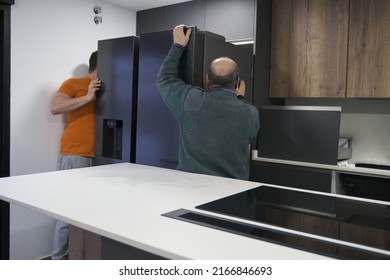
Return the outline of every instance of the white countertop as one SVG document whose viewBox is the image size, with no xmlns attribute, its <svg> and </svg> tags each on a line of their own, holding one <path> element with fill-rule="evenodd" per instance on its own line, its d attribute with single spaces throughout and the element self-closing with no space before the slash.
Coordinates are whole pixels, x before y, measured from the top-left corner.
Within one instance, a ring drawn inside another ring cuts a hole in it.
<svg viewBox="0 0 390 280">
<path fill-rule="evenodd" d="M 57 219 L 61 219 L 81 228 L 169 259 L 324 259 L 328 259 L 323 256 L 202 226 L 162 216 L 162 214 L 181 208 L 195 211 L 195 206 L 226 196 L 259 186 L 259 183 L 203 175 L 127 163 L 111 165 L 10 177 L 0 179 L 0 199 L 47 215 Z"/>
</svg>

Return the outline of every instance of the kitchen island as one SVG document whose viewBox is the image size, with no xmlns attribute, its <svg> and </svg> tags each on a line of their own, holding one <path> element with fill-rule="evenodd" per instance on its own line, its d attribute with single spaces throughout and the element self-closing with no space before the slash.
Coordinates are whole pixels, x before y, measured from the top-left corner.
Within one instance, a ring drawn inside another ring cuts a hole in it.
<svg viewBox="0 0 390 280">
<path fill-rule="evenodd" d="M 115 241 L 167 259 L 329 259 L 329 257 L 269 242 L 198 225 L 167 217 L 162 214 L 183 208 L 193 211 L 203 212 L 194 208 L 198 205 L 257 187 L 259 183 L 183 172 L 179 171 L 126 163 L 121 163 L 95 167 L 0 178 L 0 199 L 44 214 L 54 218 L 63 220 L 77 227 Z"/>
</svg>

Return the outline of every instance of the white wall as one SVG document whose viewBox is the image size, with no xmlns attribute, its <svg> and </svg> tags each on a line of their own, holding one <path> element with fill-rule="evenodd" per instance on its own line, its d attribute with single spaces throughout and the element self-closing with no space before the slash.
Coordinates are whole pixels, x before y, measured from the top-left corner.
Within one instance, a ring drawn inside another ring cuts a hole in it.
<svg viewBox="0 0 390 280">
<path fill-rule="evenodd" d="M 101 1 L 87 0 L 16 0 L 11 10 L 11 143 L 10 160 L 11 176 L 51 171 L 56 170 L 60 137 L 64 126 L 63 116 L 52 116 L 49 111 L 49 104 L 52 96 L 64 80 L 72 76 L 79 76 L 86 73 L 90 54 L 97 49 L 97 40 L 136 35 L 136 12 Z M 50 254 L 54 220 L 46 216 L 15 206 L 11 204 L 11 238 L 10 259 L 34 259 L 43 257 Z M 102 7 L 102 24 L 96 25 L 93 20 L 94 14 L 93 9 L 94 4 Z"/>
<path fill-rule="evenodd" d="M 353 163 L 360 162 L 377 164 L 390 165 L 390 114 L 374 114 L 347 113 L 342 114 L 340 131 L 342 135 L 348 136 L 353 138 L 352 143 L 353 153 L 352 158 L 349 162 Z"/>
</svg>

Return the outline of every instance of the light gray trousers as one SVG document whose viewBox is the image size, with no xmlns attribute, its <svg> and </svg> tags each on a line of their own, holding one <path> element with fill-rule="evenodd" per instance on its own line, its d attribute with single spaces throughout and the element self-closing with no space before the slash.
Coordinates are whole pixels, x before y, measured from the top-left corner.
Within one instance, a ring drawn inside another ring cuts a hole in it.
<svg viewBox="0 0 390 280">
<path fill-rule="evenodd" d="M 68 245 L 68 240 L 69 224 L 63 221 L 57 220 L 56 223 L 54 233 L 53 241 L 52 260 L 63 260 L 68 259 L 68 252 L 69 254 Z M 94 166 L 94 159 L 89 157 L 76 156 L 72 155 L 60 155 L 59 162 L 59 170 L 63 170 L 79 168 Z"/>
</svg>

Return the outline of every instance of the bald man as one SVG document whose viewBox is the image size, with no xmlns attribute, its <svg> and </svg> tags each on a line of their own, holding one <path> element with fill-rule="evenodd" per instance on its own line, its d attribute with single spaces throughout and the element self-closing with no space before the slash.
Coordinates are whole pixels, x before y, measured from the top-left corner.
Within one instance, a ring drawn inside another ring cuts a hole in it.
<svg viewBox="0 0 390 280">
<path fill-rule="evenodd" d="M 243 99 L 245 92 L 245 82 L 240 80 L 238 66 L 232 59 L 225 57 L 215 59 L 211 64 L 206 79 L 208 89 L 206 90 L 187 84 L 178 77 L 178 68 L 182 54 L 190 39 L 192 30 L 187 28 L 183 25 L 178 25 L 173 31 L 173 44 L 158 73 L 156 85 L 165 103 L 180 124 L 180 133 L 179 162 L 177 169 L 184 171 L 239 179 L 248 180 L 249 176 L 250 144 L 257 135 L 259 128 L 259 114 L 257 109 Z"/>
</svg>

